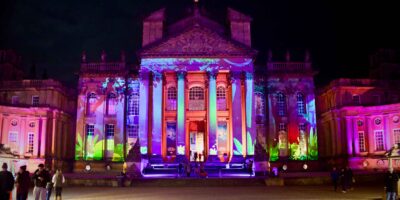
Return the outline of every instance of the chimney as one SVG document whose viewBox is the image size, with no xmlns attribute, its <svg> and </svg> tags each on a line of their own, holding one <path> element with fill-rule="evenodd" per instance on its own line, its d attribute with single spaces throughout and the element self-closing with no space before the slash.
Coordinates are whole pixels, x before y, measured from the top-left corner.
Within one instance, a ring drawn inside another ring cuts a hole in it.
<svg viewBox="0 0 400 200">
<path fill-rule="evenodd" d="M 251 30 L 250 23 L 252 19 L 250 17 L 243 14 L 231 8 L 228 8 L 228 18 L 230 22 L 231 35 L 232 39 L 233 39 L 239 42 L 248 46 L 251 46 Z"/>
<path fill-rule="evenodd" d="M 143 28 L 142 45 L 143 47 L 158 40 L 162 38 L 163 34 L 163 23 L 165 19 L 165 8 L 159 10 L 152 13 L 151 15 L 144 19 L 143 24 Z"/>
</svg>

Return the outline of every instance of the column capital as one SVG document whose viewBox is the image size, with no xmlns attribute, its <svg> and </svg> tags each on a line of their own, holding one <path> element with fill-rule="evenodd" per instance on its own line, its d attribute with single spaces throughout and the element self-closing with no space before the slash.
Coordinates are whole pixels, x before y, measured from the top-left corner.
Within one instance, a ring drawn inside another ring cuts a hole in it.
<svg viewBox="0 0 400 200">
<path fill-rule="evenodd" d="M 184 79 L 186 76 L 187 72 L 185 71 L 177 71 L 176 74 L 178 81 L 180 79 Z"/>
<path fill-rule="evenodd" d="M 152 79 L 153 77 L 152 81 L 152 85 L 153 87 L 157 85 L 157 84 L 161 82 L 162 84 L 163 76 L 162 72 L 154 71 L 152 73 Z"/>
<path fill-rule="evenodd" d="M 242 78 L 242 72 L 240 71 L 231 71 L 230 74 L 229 78 L 231 83 L 234 84 L 232 83 L 240 82 Z"/>
<path fill-rule="evenodd" d="M 251 72 L 245 72 L 245 76 L 246 80 L 253 80 L 253 73 Z"/>
<path fill-rule="evenodd" d="M 208 78 L 211 79 L 216 79 L 217 73 L 218 75 L 218 70 L 211 70 L 207 71 Z"/>
</svg>

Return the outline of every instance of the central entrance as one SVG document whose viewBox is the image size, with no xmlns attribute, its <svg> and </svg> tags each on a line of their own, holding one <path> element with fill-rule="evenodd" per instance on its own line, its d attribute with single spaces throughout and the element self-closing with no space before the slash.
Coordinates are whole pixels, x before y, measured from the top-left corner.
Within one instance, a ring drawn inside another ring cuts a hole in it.
<svg viewBox="0 0 400 200">
<path fill-rule="evenodd" d="M 204 121 L 191 121 L 189 124 L 189 128 L 190 154 L 190 161 L 192 161 L 203 162 L 205 158 L 205 150 L 204 152 L 206 142 L 205 141 L 206 137 L 205 136 L 205 125 Z"/>
</svg>

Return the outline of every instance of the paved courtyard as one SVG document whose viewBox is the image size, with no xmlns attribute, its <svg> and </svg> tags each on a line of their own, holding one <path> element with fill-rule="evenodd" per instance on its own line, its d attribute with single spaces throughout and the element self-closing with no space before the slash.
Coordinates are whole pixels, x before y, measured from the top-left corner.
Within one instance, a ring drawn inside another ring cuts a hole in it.
<svg viewBox="0 0 400 200">
<path fill-rule="evenodd" d="M 121 188 L 91 187 L 74 187 L 64 188 L 63 200 L 70 199 L 93 200 L 99 200 L 103 199 L 112 200 L 124 199 L 147 200 L 178 200 L 182 199 L 189 200 L 220 200 L 224 199 L 229 200 L 271 199 L 361 199 L 365 200 L 372 199 L 382 199 L 383 189 L 380 187 L 359 187 L 354 190 L 344 194 L 340 192 L 333 192 L 329 186 L 297 186 L 275 187 L 266 187 L 258 186 L 256 187 L 136 187 Z"/>
</svg>

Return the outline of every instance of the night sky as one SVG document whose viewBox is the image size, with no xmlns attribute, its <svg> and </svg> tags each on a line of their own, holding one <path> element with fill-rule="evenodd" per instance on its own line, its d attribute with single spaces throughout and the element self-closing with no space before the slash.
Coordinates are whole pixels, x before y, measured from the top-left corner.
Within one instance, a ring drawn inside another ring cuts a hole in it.
<svg viewBox="0 0 400 200">
<path fill-rule="evenodd" d="M 109 60 L 118 59 L 121 50 L 125 51 L 130 62 L 136 62 L 136 52 L 141 46 L 141 20 L 150 13 L 163 7 L 167 7 L 168 23 L 172 22 L 188 13 L 193 4 L 192 0 L 120 0 L 116 1 L 106 0 L 44 0 L 40 1 L 24 0 L 2 0 L 0 4 L 0 48 L 14 49 L 23 56 L 23 66 L 27 72 L 32 63 L 36 63 L 39 76 L 45 67 L 50 77 L 61 80 L 71 86 L 76 86 L 77 78 L 76 74 L 80 65 L 81 52 L 86 49 L 89 61 L 99 60 L 101 49 L 106 50 Z M 252 30 L 252 46 L 260 52 L 256 62 L 260 65 L 265 64 L 265 57 L 267 50 L 271 48 L 283 54 L 286 48 L 300 51 L 306 48 L 310 49 L 314 63 L 314 68 L 319 71 L 316 81 L 319 86 L 337 77 L 366 77 L 368 73 L 368 54 L 380 47 L 389 47 L 398 48 L 400 43 L 399 18 L 398 7 L 393 3 L 373 3 L 367 2 L 350 4 L 345 1 L 315 0 L 306 1 L 292 0 L 200 0 L 200 6 L 206 10 L 213 17 L 226 26 L 226 7 L 229 6 L 253 17 Z"/>
</svg>

